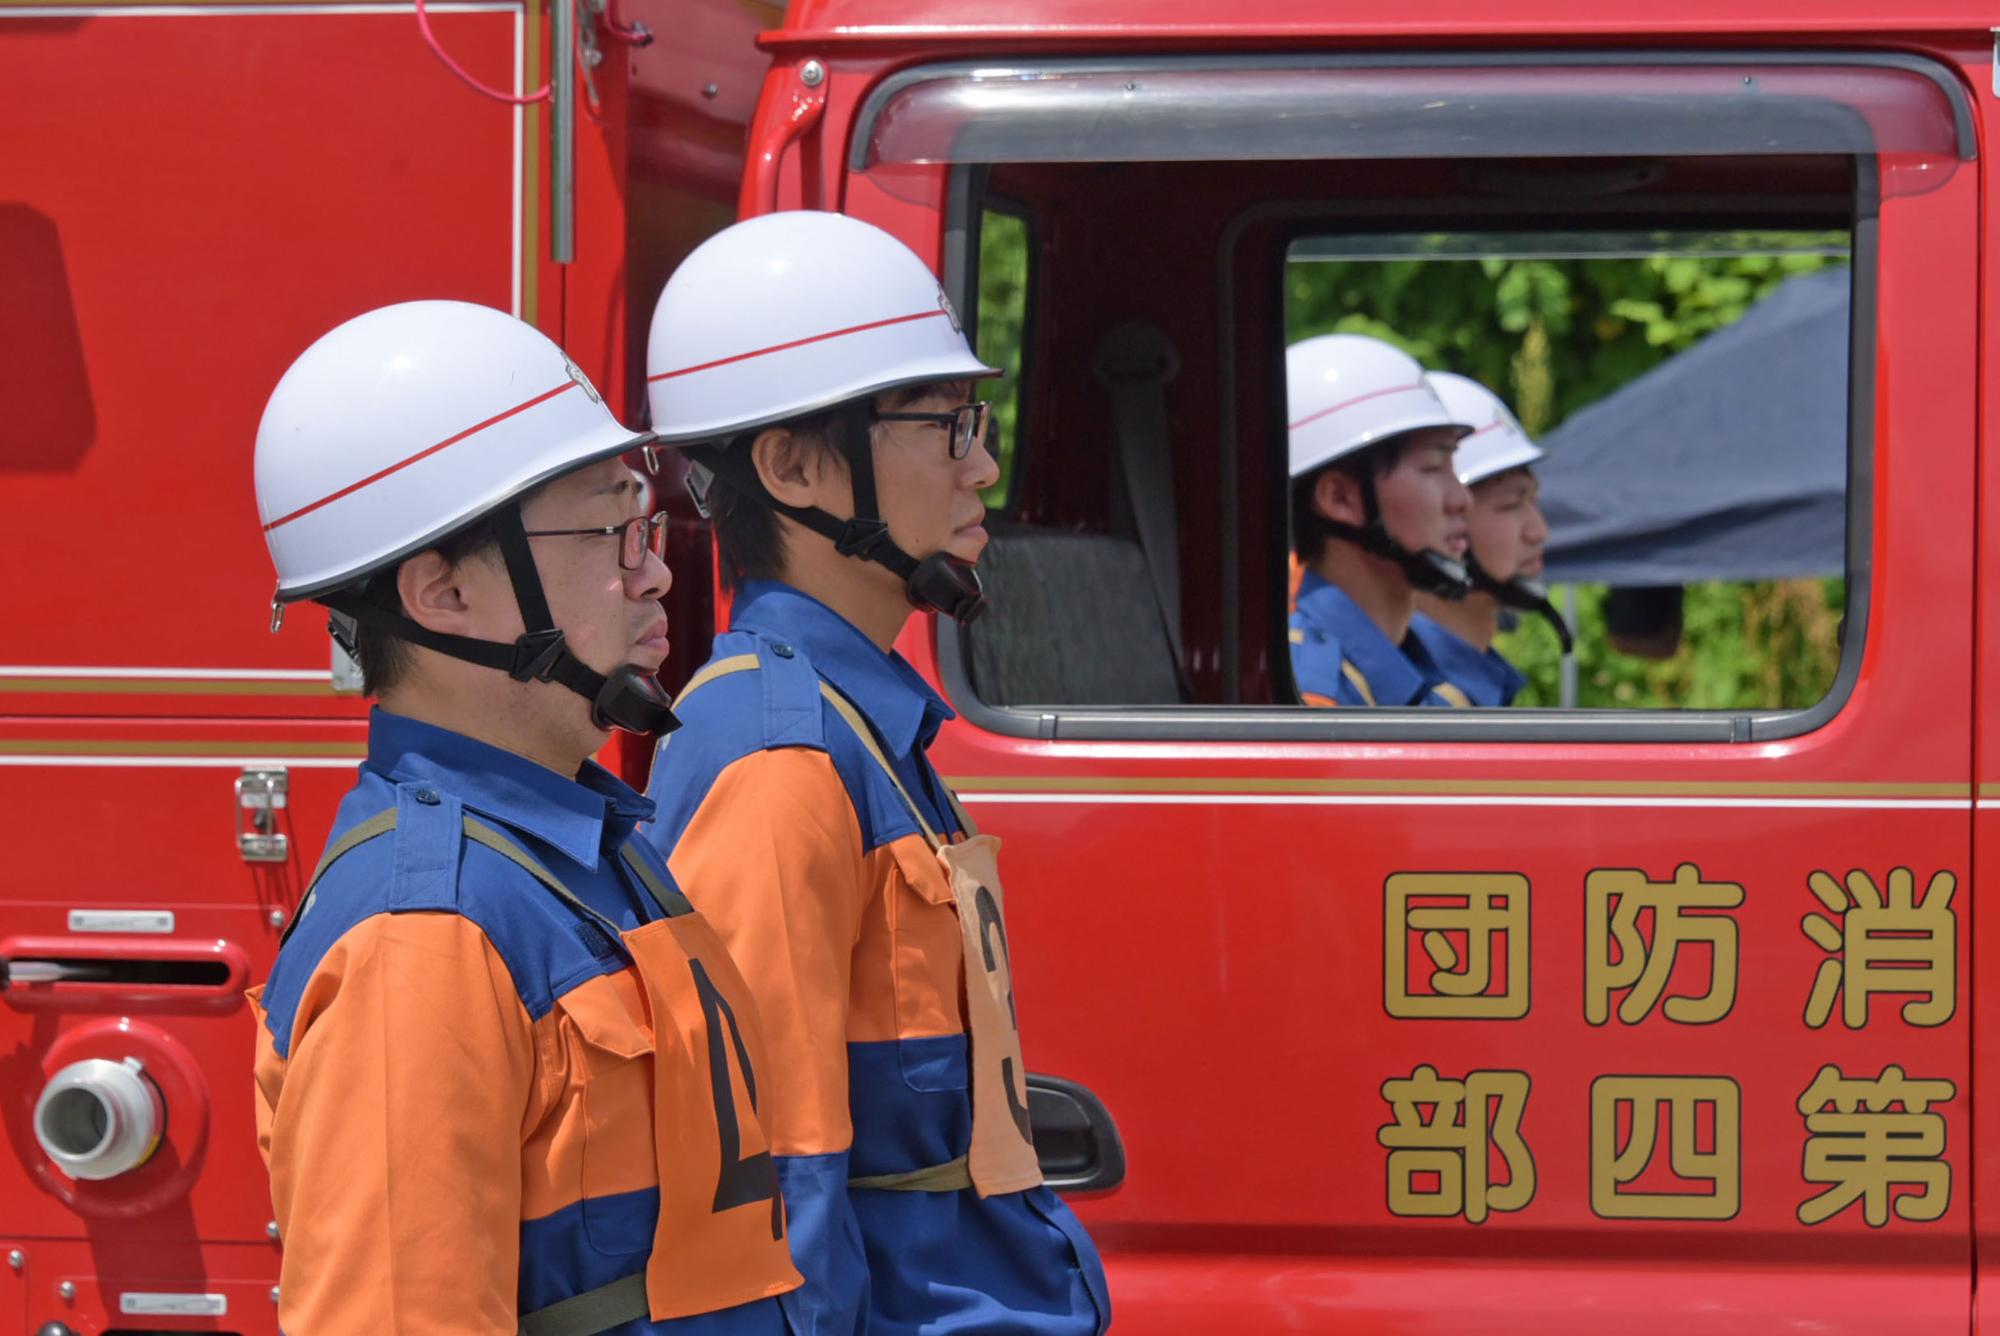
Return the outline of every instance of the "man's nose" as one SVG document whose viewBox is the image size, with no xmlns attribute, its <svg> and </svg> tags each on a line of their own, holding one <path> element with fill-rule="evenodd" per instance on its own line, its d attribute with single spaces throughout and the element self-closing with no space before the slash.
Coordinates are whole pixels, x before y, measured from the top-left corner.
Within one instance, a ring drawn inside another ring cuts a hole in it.
<svg viewBox="0 0 2000 1336">
<path fill-rule="evenodd" d="M 1445 510 L 1448 515 L 1462 515 L 1470 510 L 1472 499 L 1470 490 L 1452 474 L 1445 496 Z"/>
<path fill-rule="evenodd" d="M 1525 540 L 1531 544 L 1538 546 L 1545 544 L 1550 534 L 1550 530 L 1546 520 L 1538 505 L 1530 503 L 1528 507 L 1528 523 L 1524 533 Z"/>
<path fill-rule="evenodd" d="M 640 568 L 625 573 L 626 595 L 633 600 L 659 600 L 670 590 L 673 580 L 672 573 L 663 557 L 652 552 L 649 547 Z"/>
<path fill-rule="evenodd" d="M 987 445 L 992 440 L 994 427 L 990 426 L 975 443 L 963 462 L 964 467 L 961 473 L 961 484 L 970 490 L 983 491 L 998 482 L 1000 477 L 999 461 Z"/>
</svg>

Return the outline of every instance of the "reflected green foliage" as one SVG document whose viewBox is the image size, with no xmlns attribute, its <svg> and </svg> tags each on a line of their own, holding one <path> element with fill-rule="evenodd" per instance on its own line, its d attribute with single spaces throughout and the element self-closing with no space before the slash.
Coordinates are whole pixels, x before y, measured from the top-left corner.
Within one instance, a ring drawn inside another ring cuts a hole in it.
<svg viewBox="0 0 2000 1336">
<path fill-rule="evenodd" d="M 1606 638 L 1602 608 L 1607 591 L 1603 585 L 1576 585 L 1578 704 L 1588 707 L 1715 709 L 1798 708 L 1820 700 L 1830 687 L 1838 664 L 1845 589 L 1842 579 L 1700 583 L 1685 590 L 1681 647 L 1669 659 L 1651 660 L 1619 653 Z M 1516 703 L 1525 706 L 1560 705 L 1560 650 L 1555 635 L 1539 618 L 1530 618 L 1500 637 L 1496 647 L 1530 679 Z"/>
<path fill-rule="evenodd" d="M 979 396 L 995 403 L 988 444 L 998 459 L 1001 477 L 984 495 L 989 508 L 1003 508 L 1011 494 L 1020 407 L 1023 335 L 1027 301 L 1029 240 L 1027 222 L 1017 215 L 987 209 L 981 218 L 975 353 L 989 365 L 1001 368 L 1006 374 L 980 383 Z"/>
<path fill-rule="evenodd" d="M 1401 346 L 1432 368 L 1453 370 L 1479 379 L 1511 402 L 1530 433 L 1537 434 L 1730 322 L 1787 279 L 1842 260 L 1796 253 L 1702 258 L 1662 255 L 1639 258 L 1331 261 L 1290 264 L 1286 274 L 1288 340 L 1335 332 L 1367 333 Z M 1788 708 L 1808 705 L 1823 697 L 1837 668 L 1844 585 L 1834 580 L 1705 584 L 1686 590 L 1681 648 L 1671 659 L 1647 661 L 1613 649 L 1603 626 L 1603 586 L 1577 587 L 1578 702 L 1581 706 L 1725 709 Z M 1553 632 L 1535 618 L 1502 637 L 1498 648 L 1530 677 L 1522 705 L 1559 704 L 1560 654 Z"/>
</svg>

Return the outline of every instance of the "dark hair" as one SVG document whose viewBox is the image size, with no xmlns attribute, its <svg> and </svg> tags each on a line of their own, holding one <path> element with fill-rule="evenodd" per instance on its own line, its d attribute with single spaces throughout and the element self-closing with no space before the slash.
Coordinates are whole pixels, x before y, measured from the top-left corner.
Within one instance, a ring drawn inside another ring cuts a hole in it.
<svg viewBox="0 0 2000 1336">
<path fill-rule="evenodd" d="M 709 507 L 719 549 L 720 573 L 725 587 L 733 591 L 746 581 L 777 578 L 787 559 L 784 534 L 770 497 L 758 486 L 745 491 L 718 474 L 711 485 Z M 850 400 L 823 410 L 773 424 L 807 440 L 815 449 L 828 450 L 845 466 L 847 445 L 840 434 L 856 421 L 850 410 L 859 401 Z M 896 411 L 933 393 L 946 379 L 891 388 L 867 397 L 885 411 Z M 741 453 L 745 472 L 755 469 L 748 456 L 755 439 L 766 427 L 740 435 L 719 448 Z"/>
<path fill-rule="evenodd" d="M 719 551 L 720 575 L 726 588 L 735 591 L 746 581 L 775 579 L 782 571 L 787 555 L 784 534 L 771 499 L 761 487 L 740 488 L 717 472 L 709 491 L 709 508 Z M 839 427 L 839 406 L 776 424 L 819 448 L 833 447 Z M 719 448 L 739 455 L 745 472 L 755 471 L 749 453 L 762 428 L 736 437 Z"/>
<path fill-rule="evenodd" d="M 1310 564 L 1319 559 L 1334 534 L 1330 522 L 1317 508 L 1314 495 L 1320 478 L 1329 472 L 1337 471 L 1361 484 L 1382 478 L 1393 472 L 1402 461 L 1412 437 L 1410 433 L 1403 433 L 1334 460 L 1290 482 L 1291 537 L 1293 549 L 1301 563 Z"/>
<path fill-rule="evenodd" d="M 411 657 L 409 642 L 392 630 L 357 622 L 354 632 L 356 659 L 362 673 L 364 695 L 378 696 L 398 685 L 409 668 Z M 490 547 L 497 547 L 497 536 L 490 513 L 422 550 L 437 552 L 447 563 L 455 567 Z M 372 574 L 360 587 L 361 597 L 383 607 L 405 614 L 397 584 L 400 560 Z"/>
</svg>

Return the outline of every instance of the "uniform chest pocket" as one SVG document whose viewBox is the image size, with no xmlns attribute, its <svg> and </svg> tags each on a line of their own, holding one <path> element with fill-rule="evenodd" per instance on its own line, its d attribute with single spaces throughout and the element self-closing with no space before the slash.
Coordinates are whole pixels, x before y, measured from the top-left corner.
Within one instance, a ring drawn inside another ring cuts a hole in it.
<svg viewBox="0 0 2000 1336">
<path fill-rule="evenodd" d="M 567 1149 L 574 1156 L 583 1237 L 594 1250 L 607 1255 L 625 1256 L 646 1253 L 652 1248 L 658 1209 L 654 1127 L 655 1039 L 637 981 L 627 970 L 585 981 L 558 999 L 559 1029 L 568 1065 L 568 1119 L 574 1128 Z"/>
<path fill-rule="evenodd" d="M 912 835 L 893 843 L 892 929 L 899 1064 L 904 1081 L 911 1089 L 922 1092 L 965 1091 L 969 1085 L 962 1000 L 964 946 L 955 896 L 943 866 L 922 839 Z"/>
</svg>

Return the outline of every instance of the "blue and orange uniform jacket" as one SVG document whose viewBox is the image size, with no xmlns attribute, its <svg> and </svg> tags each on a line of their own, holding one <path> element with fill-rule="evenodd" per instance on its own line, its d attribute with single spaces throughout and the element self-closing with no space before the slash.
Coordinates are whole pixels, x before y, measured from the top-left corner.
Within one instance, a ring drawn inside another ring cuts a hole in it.
<svg viewBox="0 0 2000 1336">
<path fill-rule="evenodd" d="M 1526 682 L 1525 677 L 1495 649 L 1482 650 L 1420 612 L 1413 616 L 1410 631 L 1411 638 L 1421 645 L 1448 682 L 1460 689 L 1474 706 L 1495 707 L 1510 705 Z"/>
<path fill-rule="evenodd" d="M 647 832 L 724 940 L 758 1000 L 772 1049 L 771 1135 L 804 1287 L 780 1300 L 801 1333 L 1093 1333 L 1107 1326 L 1111 1310 L 1097 1250 L 1066 1205 L 1045 1187 L 981 1198 L 972 1190 L 902 1191 L 850 1186 L 849 1179 L 911 1173 L 964 1157 L 970 1141 L 969 1049 L 962 1001 L 963 945 L 951 892 L 904 799 L 819 689 L 822 678 L 859 710 L 934 831 L 963 832 L 924 751 L 952 712 L 902 657 L 883 651 L 825 605 L 781 583 L 746 582 L 711 664 L 754 654 L 758 669 L 718 677 L 681 697 L 682 728 L 663 741 L 649 788 L 661 811 Z"/>
<path fill-rule="evenodd" d="M 1319 706 L 1463 706 L 1470 703 L 1448 679 L 1421 642 L 1410 636 L 1398 647 L 1345 591 L 1308 569 L 1302 576 L 1288 626 L 1294 680 L 1304 704 Z"/>
<path fill-rule="evenodd" d="M 253 1003 L 260 1017 L 256 1071 L 258 1127 L 285 1249 L 279 1319 L 291 1333 L 516 1334 L 519 1316 L 646 1270 L 662 1200 L 654 1122 L 654 1037 L 642 984 L 608 932 L 563 902 L 509 858 L 465 836 L 469 817 L 529 855 L 574 895 L 623 929 L 639 925 L 650 901 L 619 853 L 653 803 L 592 763 L 573 781 L 508 751 L 380 709 L 371 715 L 368 759 L 338 812 L 329 845 L 382 812 L 396 812 L 394 830 L 356 846 L 326 867 Z M 718 1282 L 731 1300 L 703 1314 L 622 1323 L 615 1332 L 715 1336 L 787 1331 L 774 1292 L 798 1283 L 779 1247 L 778 1271 L 766 1256 Z M 714 1155 L 670 1174 L 670 1192 L 713 1191 Z M 650 847 L 637 840 L 633 851 L 671 888 Z"/>
</svg>

